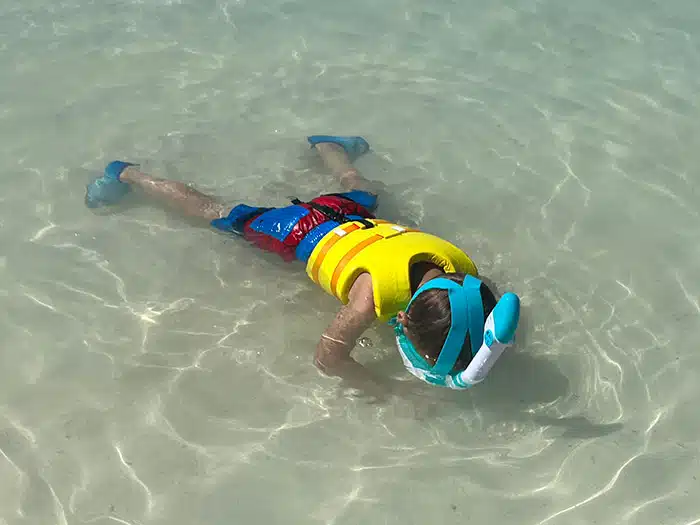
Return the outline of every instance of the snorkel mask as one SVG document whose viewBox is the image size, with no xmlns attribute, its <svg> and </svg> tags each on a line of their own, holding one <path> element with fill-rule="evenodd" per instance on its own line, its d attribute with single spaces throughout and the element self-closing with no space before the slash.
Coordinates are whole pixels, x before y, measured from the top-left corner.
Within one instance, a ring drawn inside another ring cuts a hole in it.
<svg viewBox="0 0 700 525">
<path fill-rule="evenodd" d="M 436 278 L 429 281 L 418 289 L 407 306 L 408 311 L 414 299 L 423 292 L 432 289 L 440 289 L 447 290 L 451 311 L 451 326 L 442 349 L 434 366 L 431 366 L 415 348 L 404 332 L 404 327 L 394 318 L 390 322 L 394 327 L 398 349 L 401 355 L 405 366 L 410 373 L 429 384 L 456 389 L 466 389 L 482 381 L 505 349 L 512 344 L 519 319 L 520 302 L 518 296 L 512 293 L 503 294 L 485 322 L 480 288 L 482 281 L 467 274 L 462 285 L 445 278 Z M 472 360 L 465 370 L 452 373 L 452 369 L 459 356 L 468 333 L 471 343 Z"/>
</svg>

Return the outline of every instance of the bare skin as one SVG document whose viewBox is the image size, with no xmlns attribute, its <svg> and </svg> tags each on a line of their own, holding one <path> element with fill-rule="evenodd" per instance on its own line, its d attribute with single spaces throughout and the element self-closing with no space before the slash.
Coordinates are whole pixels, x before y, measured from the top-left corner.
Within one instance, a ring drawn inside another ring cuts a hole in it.
<svg viewBox="0 0 700 525">
<path fill-rule="evenodd" d="M 358 339 L 372 324 L 376 319 L 372 279 L 369 273 L 363 273 L 356 279 L 349 292 L 349 302 L 341 308 L 321 337 L 316 349 L 314 360 L 315 365 L 326 374 L 341 377 L 351 386 L 379 397 L 387 393 L 387 383 L 373 376 L 371 372 L 352 358 L 351 353 Z M 207 222 L 226 216 L 230 208 L 212 197 L 204 194 L 183 183 L 154 177 L 144 173 L 132 166 L 122 172 L 119 180 L 139 188 L 150 197 L 188 217 L 200 219 Z M 345 191 L 359 190 L 372 191 L 372 183 L 363 177 L 352 164 L 344 149 L 334 143 L 320 143 L 315 147 L 327 168 L 337 177 Z M 444 273 L 435 267 L 427 267 L 417 286 Z M 397 321 L 405 325 L 406 319 L 404 312 L 398 312 Z"/>
<path fill-rule="evenodd" d="M 225 215 L 229 208 L 212 197 L 202 193 L 181 182 L 157 178 L 139 171 L 135 166 L 129 166 L 120 175 L 121 181 L 140 188 L 146 194 L 161 203 L 175 210 L 188 217 L 202 219 L 209 222 Z"/>
</svg>

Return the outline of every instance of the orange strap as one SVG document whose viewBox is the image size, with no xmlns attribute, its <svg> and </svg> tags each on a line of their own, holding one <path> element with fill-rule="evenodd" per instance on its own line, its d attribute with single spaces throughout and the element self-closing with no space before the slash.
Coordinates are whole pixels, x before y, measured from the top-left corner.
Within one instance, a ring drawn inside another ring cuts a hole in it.
<svg viewBox="0 0 700 525">
<path fill-rule="evenodd" d="M 337 296 L 337 287 L 338 281 L 342 272 L 349 262 L 360 252 L 365 248 L 375 242 L 384 238 L 382 235 L 376 234 L 355 246 L 345 254 L 339 262 L 332 275 L 331 280 L 331 289 L 333 294 Z M 311 270 L 311 277 L 314 282 L 318 283 L 318 275 L 321 267 L 326 256 L 333 247 L 344 235 L 336 234 L 324 244 L 315 260 Z M 346 235 L 361 228 L 358 223 L 343 224 L 338 227 L 345 232 Z M 372 219 L 375 224 L 384 224 L 389 222 L 381 219 Z M 408 229 L 405 231 L 414 231 Z"/>
<path fill-rule="evenodd" d="M 337 283 L 342 272 L 350 261 L 361 251 L 368 246 L 385 238 L 381 235 L 375 234 L 355 246 L 345 254 L 336 267 L 332 275 L 331 282 L 331 291 L 337 298 Z"/>
<path fill-rule="evenodd" d="M 383 235 L 375 234 L 355 246 L 345 254 L 338 264 L 333 273 L 331 280 L 331 288 L 333 295 L 338 296 L 337 291 L 337 287 L 338 281 L 342 272 L 350 261 L 365 248 L 376 242 L 385 238 Z M 405 228 L 399 233 L 415 232 L 416 230 L 409 228 Z M 377 224 L 386 223 L 389 221 L 381 220 L 375 220 Z"/>
<path fill-rule="evenodd" d="M 334 236 L 325 243 L 315 260 L 311 272 L 311 277 L 314 282 L 318 283 L 318 277 L 319 271 L 325 257 L 330 250 L 343 236 L 335 234 Z M 339 228 L 347 234 L 361 228 L 357 223 L 349 223 L 344 225 L 340 225 Z"/>
</svg>

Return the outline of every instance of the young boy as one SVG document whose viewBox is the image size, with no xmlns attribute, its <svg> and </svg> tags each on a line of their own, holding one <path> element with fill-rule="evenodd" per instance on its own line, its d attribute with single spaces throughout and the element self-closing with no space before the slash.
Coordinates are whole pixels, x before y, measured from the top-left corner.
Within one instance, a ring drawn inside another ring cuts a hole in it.
<svg viewBox="0 0 700 525">
<path fill-rule="evenodd" d="M 85 201 L 90 208 L 113 204 L 134 187 L 187 216 L 204 220 L 219 230 L 239 235 L 263 249 L 277 253 L 287 262 L 296 259 L 306 264 L 307 275 L 344 304 L 320 338 L 313 361 L 325 373 L 358 380 L 370 374 L 350 356 L 357 339 L 375 320 L 388 321 L 394 328 L 398 348 L 405 366 L 412 374 L 428 383 L 458 389 L 466 388 L 482 380 L 505 347 L 512 342 L 519 318 L 519 299 L 509 292 L 497 302 L 491 290 L 477 278 L 477 268 L 465 253 L 447 241 L 420 231 L 374 218 L 378 195 L 370 191 L 370 183 L 352 166 L 352 161 L 370 149 L 363 137 L 317 136 L 307 138 L 330 171 L 338 178 L 345 193 L 321 195 L 307 203 L 294 199 L 290 205 L 280 208 L 263 208 L 240 204 L 230 209 L 183 183 L 155 178 L 138 170 L 135 164 L 115 161 L 107 165 L 104 175 L 88 185 Z"/>
</svg>

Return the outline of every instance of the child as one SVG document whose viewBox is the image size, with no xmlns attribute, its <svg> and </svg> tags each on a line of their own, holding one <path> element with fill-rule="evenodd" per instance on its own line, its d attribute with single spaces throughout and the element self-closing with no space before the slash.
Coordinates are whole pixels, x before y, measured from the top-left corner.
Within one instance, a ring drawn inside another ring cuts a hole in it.
<svg viewBox="0 0 700 525">
<path fill-rule="evenodd" d="M 306 203 L 294 198 L 291 205 L 280 208 L 265 208 L 239 204 L 229 211 L 224 205 L 180 182 L 155 178 L 138 170 L 134 164 L 115 160 L 106 166 L 104 175 L 87 186 L 86 205 L 92 208 L 115 203 L 133 187 L 188 216 L 205 220 L 216 229 L 241 236 L 263 249 L 277 253 L 286 261 L 297 259 L 306 264 L 307 275 L 344 304 L 322 335 L 316 349 L 314 362 L 325 373 L 356 380 L 368 376 L 368 371 L 349 356 L 357 339 L 376 320 L 389 321 L 395 332 L 398 349 L 406 367 L 412 374 L 428 383 L 462 390 L 483 380 L 495 361 L 513 340 L 519 317 L 519 299 L 509 292 L 497 302 L 490 288 L 477 278 L 476 266 L 465 253 L 450 243 L 432 235 L 375 218 L 377 195 L 369 190 L 369 184 L 352 165 L 352 161 L 370 149 L 363 137 L 311 136 L 307 140 L 317 150 L 325 164 L 340 180 L 344 193 L 322 195 Z"/>
</svg>

